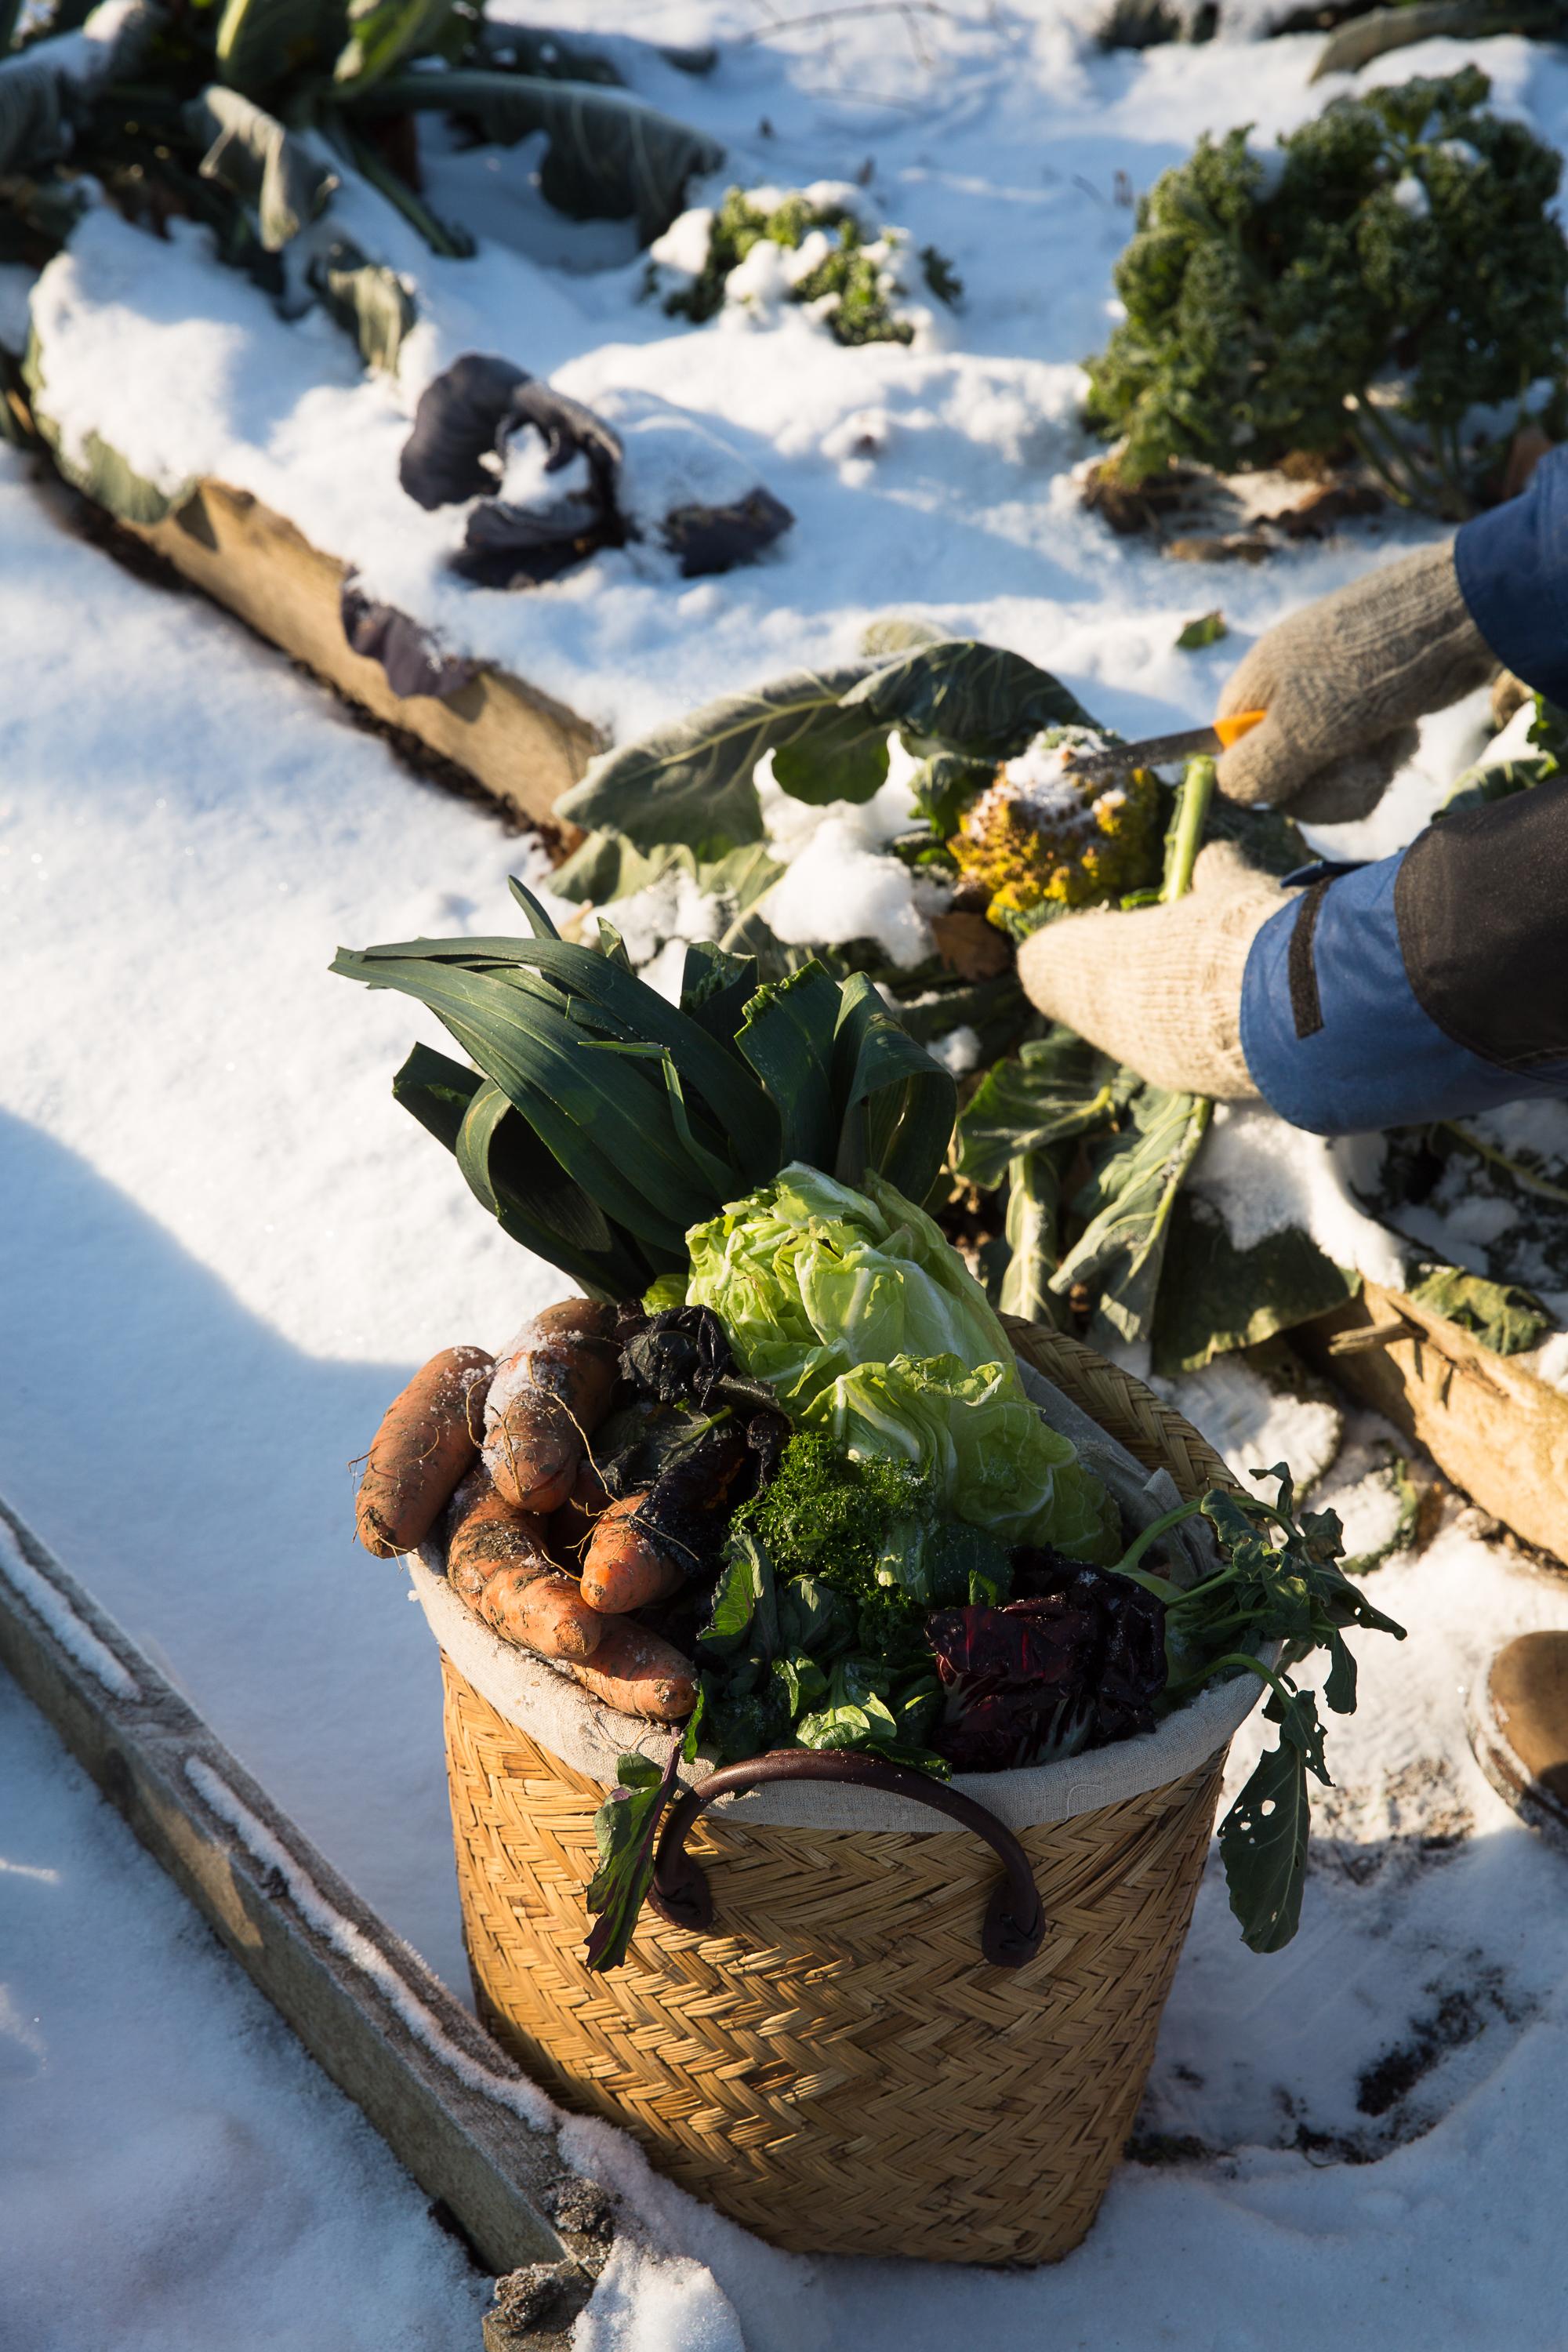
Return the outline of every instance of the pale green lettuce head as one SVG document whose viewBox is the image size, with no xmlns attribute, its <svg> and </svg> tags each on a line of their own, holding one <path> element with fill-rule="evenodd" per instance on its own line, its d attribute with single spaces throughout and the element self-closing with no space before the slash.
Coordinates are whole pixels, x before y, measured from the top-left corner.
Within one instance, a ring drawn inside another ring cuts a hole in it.
<svg viewBox="0 0 1568 2352">
<path fill-rule="evenodd" d="M 831 1436 L 852 1458 L 904 1458 L 934 1481 L 947 1508 L 953 1516 L 986 1529 L 1005 1544 L 1048 1543 L 1073 1558 L 1111 1563 L 1121 1551 L 1115 1507 L 1100 1478 L 1079 1463 L 1070 1441 L 1048 1426 L 1022 1390 L 1011 1353 L 1003 1360 L 970 1367 L 950 1354 L 924 1360 L 901 1355 L 884 1364 L 866 1364 L 840 1375 L 805 1409 L 804 1425 Z"/>
<path fill-rule="evenodd" d="M 718 1313 L 746 1370 L 771 1382 L 797 1423 L 828 1431 L 854 1455 L 910 1460 L 935 1475 L 949 1511 L 1010 1541 L 1047 1541 L 1080 1559 L 1116 1558 L 1114 1511 L 1100 1481 L 1079 1464 L 1071 1443 L 1048 1427 L 1024 1394 L 1009 1342 L 984 1294 L 935 1223 L 874 1172 L 858 1192 L 795 1162 L 772 1182 L 687 1234 L 692 1270 L 686 1297 Z"/>
<path fill-rule="evenodd" d="M 687 1235 L 692 1270 L 687 1297 L 719 1313 L 747 1370 L 772 1381 L 791 1406 L 803 1406 L 838 1373 L 866 1362 L 952 1354 L 967 1363 L 1012 1360 L 1005 1334 L 980 1288 L 932 1220 L 874 1172 L 858 1192 L 799 1163 L 792 1163 L 769 1185 L 736 1202 Z"/>
</svg>

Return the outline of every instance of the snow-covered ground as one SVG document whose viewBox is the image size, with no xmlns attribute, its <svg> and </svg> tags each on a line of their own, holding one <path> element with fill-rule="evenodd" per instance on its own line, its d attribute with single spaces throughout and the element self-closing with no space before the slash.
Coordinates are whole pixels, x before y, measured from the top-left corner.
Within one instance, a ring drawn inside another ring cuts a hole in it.
<svg viewBox="0 0 1568 2352">
<path fill-rule="evenodd" d="M 447 1340 L 499 1341 L 561 1284 L 485 1224 L 447 1159 L 389 1100 L 388 1079 L 421 1016 L 326 975 L 333 945 L 506 925 L 505 876 L 532 855 L 484 814 L 414 782 L 327 698 L 201 603 L 142 584 L 61 530 L 16 457 L 0 450 L 0 884 L 7 955 L 0 1120 L 0 1487 L 392 1923 L 461 1988 L 433 1653 L 398 1573 L 353 1548 L 350 1465 L 406 1370 Z M 1126 203 L 1206 124 L 1302 119 L 1313 39 L 1099 57 L 1058 11 L 954 6 L 839 23 L 732 52 L 707 83 L 669 75 L 650 94 L 727 138 L 738 177 L 854 177 L 868 156 L 885 215 L 949 252 L 972 290 L 940 347 L 841 352 L 798 320 L 679 328 L 632 304 L 625 257 L 514 198 L 511 225 L 536 259 L 489 251 L 479 267 L 517 294 L 509 352 L 579 394 L 643 384 L 721 417 L 800 520 L 773 559 L 721 581 L 678 585 L 657 558 L 613 555 L 540 597 L 487 598 L 496 650 L 623 731 L 740 679 L 847 651 L 876 613 L 920 610 L 1046 661 L 1108 720 L 1131 730 L 1200 719 L 1249 635 L 1410 537 L 1375 523 L 1256 569 L 1168 565 L 1081 513 L 1067 473 L 1089 453 L 1073 423 L 1074 362 L 1100 341 Z M 942 2352 L 957 2340 L 1115 2351 L 1405 2342 L 1558 2352 L 1567 2278 L 1558 2149 L 1568 1875 L 1491 1797 L 1464 1745 L 1461 1691 L 1508 1631 L 1568 1620 L 1564 1589 L 1452 1518 L 1424 1554 L 1378 1570 L 1379 1602 L 1412 1628 L 1408 1643 L 1363 1643 L 1362 1713 L 1333 1734 L 1302 1935 L 1274 1959 L 1247 1955 L 1211 1874 L 1176 1983 L 1138 2142 L 1086 2247 L 1056 2271 L 1015 2277 L 778 2256 L 651 2178 L 629 2144 L 595 2133 L 592 2161 L 628 2188 L 670 2254 L 622 2260 L 584 2328 L 584 2352 L 732 2352 L 737 2317 L 754 2352 Z M 6 1905 L 25 1924 L 0 1939 L 0 2065 L 26 2078 L 0 2121 L 0 2162 L 45 2160 L 68 2178 L 41 2209 L 101 2252 L 103 2278 L 21 2211 L 0 2263 L 0 2343 L 72 2339 L 176 2344 L 203 2287 L 234 2345 L 474 2341 L 473 2287 L 403 2182 L 250 2000 L 23 1714 L 5 1727 Z M 1552 136 L 1568 131 L 1568 72 L 1555 52 L 1505 39 L 1413 50 L 1373 69 L 1387 79 L 1477 57 Z M 749 9 L 628 4 L 529 12 L 688 41 L 762 23 Z M 191 2225 L 164 2318 L 153 2242 L 216 2182 L 278 2235 Z M 1437 723 L 1389 819 L 1409 831 L 1466 758 L 1473 712 Z M 249 373 L 258 468 L 326 348 L 306 340 L 310 368 Z M 342 398 L 384 466 L 401 411 L 339 364 L 318 402 Z M 352 2326 L 312 2303 L 324 2249 L 382 2283 Z M 241 357 L 297 335 L 224 278 Z M 457 267 L 422 265 L 447 299 L 446 354 L 479 336 Z M 1181 622 L 1223 602 L 1234 636 L 1204 655 L 1173 651 Z M 370 556 L 432 576 L 427 542 L 388 530 Z"/>
<path fill-rule="evenodd" d="M 86 2342 L 124 2352 L 208 2352 L 218 2343 L 278 2352 L 445 2352 L 478 2343 L 487 2286 L 371 2126 L 325 2078 L 8 1680 L 0 1675 L 0 2342 L 11 2352 L 75 2352 Z"/>
</svg>

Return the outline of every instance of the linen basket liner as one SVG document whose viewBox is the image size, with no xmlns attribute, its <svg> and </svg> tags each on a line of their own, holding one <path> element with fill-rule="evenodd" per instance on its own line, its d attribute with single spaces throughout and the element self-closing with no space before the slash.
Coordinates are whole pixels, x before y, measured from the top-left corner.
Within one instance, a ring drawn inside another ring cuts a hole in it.
<svg viewBox="0 0 1568 2352">
<path fill-rule="evenodd" d="M 446 1581 L 439 1549 L 428 1545 L 408 1560 L 416 1594 L 447 1661 L 500 1717 L 574 1770 L 602 1788 L 615 1785 L 618 1755 L 636 1751 L 662 1765 L 679 1728 L 623 1715 L 600 1702 L 553 1665 L 507 1643 L 478 1620 Z M 1060 1822 L 1124 1801 L 1193 1772 L 1217 1756 L 1264 1694 L 1260 1681 L 1248 1675 L 1207 1689 L 1149 1733 L 1055 1763 L 990 1773 L 952 1775 L 950 1786 L 975 1798 L 1014 1831 Z M 901 1798 L 843 1784 L 782 1783 L 715 1801 L 713 1816 L 779 1827 L 952 1835 L 952 1824 L 922 1805 Z M 1145 1526 L 1182 1500 L 1168 1469 L 1149 1473 L 1054 1384 L 1020 1357 L 1023 1383 L 1048 1423 L 1071 1439 L 1087 1463 L 1104 1478 L 1134 1528 Z M 1188 1580 L 1213 1559 L 1212 1534 L 1204 1521 L 1194 1540 L 1190 1521 L 1174 1538 L 1187 1538 Z M 689 1783 L 717 1769 L 718 1757 L 703 1750 L 680 1777 Z"/>
</svg>

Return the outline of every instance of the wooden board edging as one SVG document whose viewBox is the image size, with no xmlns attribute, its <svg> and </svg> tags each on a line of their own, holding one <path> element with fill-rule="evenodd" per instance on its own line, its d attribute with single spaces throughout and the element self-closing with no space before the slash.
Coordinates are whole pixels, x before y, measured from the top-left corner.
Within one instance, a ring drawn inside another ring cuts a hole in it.
<svg viewBox="0 0 1568 2352">
<path fill-rule="evenodd" d="M 353 652 L 343 633 L 339 596 L 348 566 L 314 547 L 294 524 L 250 494 L 216 480 L 205 480 L 160 523 L 122 525 L 211 598 L 228 608 L 255 631 L 382 720 L 414 735 L 430 750 L 462 767 L 492 794 L 532 824 L 553 824 L 554 801 L 579 779 L 604 741 L 597 730 L 564 706 L 504 670 L 487 667 L 452 697 L 395 695 L 379 663 Z"/>
<path fill-rule="evenodd" d="M 540 2093 L 433 1973 L 336 1873 L 145 1655 L 0 1501 L 0 1662 L 336 2084 L 356 2103 L 420 2186 L 451 2213 L 477 2252 L 499 2274 L 542 2263 L 554 2272 L 547 2325 L 501 2330 L 487 2318 L 485 2339 L 511 2352 L 568 2352 L 574 2323 L 610 2252 L 611 2201 L 564 2163 L 552 2129 L 526 2116 Z"/>
<path fill-rule="evenodd" d="M 1365 1281 L 1358 1298 L 1289 1332 L 1291 1346 L 1358 1400 L 1385 1415 L 1406 1436 L 1426 1448 L 1445 1475 L 1523 1541 L 1568 1563 L 1568 1398 L 1512 1359 L 1500 1357 L 1454 1323 L 1419 1306 L 1408 1297 Z"/>
</svg>

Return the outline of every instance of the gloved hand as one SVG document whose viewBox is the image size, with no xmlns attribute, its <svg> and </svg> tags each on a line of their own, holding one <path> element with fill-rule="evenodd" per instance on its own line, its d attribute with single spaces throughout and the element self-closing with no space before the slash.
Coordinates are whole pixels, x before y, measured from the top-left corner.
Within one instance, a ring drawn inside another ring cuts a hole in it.
<svg viewBox="0 0 1568 2352">
<path fill-rule="evenodd" d="M 1216 771 L 1220 792 L 1240 803 L 1266 803 L 1308 823 L 1336 824 L 1367 815 L 1416 744 L 1415 719 L 1456 701 L 1488 677 L 1496 661 L 1471 620 L 1458 586 L 1450 545 L 1418 550 L 1308 606 L 1268 631 L 1228 678 L 1219 700 L 1220 716 L 1265 708 L 1268 717 L 1223 756 Z"/>
<path fill-rule="evenodd" d="M 1251 942 L 1259 928 L 1288 898 L 1274 880 L 1248 864 L 1234 845 L 1218 841 L 1204 848 L 1195 864 L 1192 893 L 1168 905 L 1131 911 L 1099 909 L 1056 919 L 1031 935 L 1020 947 L 1017 971 L 1032 1003 L 1159 1087 L 1228 1100 L 1260 1100 L 1247 1067 L 1238 1034 L 1242 980 Z"/>
</svg>

